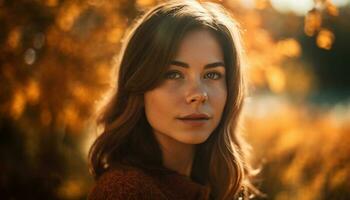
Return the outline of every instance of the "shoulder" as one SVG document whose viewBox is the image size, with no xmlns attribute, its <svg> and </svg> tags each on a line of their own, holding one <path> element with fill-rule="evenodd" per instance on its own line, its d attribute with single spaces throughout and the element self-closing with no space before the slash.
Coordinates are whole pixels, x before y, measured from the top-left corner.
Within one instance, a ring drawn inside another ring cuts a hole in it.
<svg viewBox="0 0 350 200">
<path fill-rule="evenodd" d="M 99 178 L 94 186 L 91 191 L 88 197 L 89 200 L 110 199 L 152 199 L 156 197 L 160 197 L 160 200 L 162 195 L 161 193 L 155 184 L 151 176 L 150 176 L 145 173 L 140 169 L 129 167 L 131 168 L 119 169 L 111 169 L 107 171 Z"/>
</svg>

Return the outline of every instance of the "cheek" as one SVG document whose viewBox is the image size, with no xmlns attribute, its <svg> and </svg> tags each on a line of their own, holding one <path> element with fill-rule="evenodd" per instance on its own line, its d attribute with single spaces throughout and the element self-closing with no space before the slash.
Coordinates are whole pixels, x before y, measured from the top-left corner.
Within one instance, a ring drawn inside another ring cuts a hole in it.
<svg viewBox="0 0 350 200">
<path fill-rule="evenodd" d="M 175 98 L 176 100 L 174 93 L 169 90 L 163 89 L 156 89 L 145 93 L 144 98 L 145 108 L 145 112 L 148 120 L 151 124 L 152 126 L 152 122 L 157 123 L 157 121 L 165 121 L 163 120 L 168 118 L 166 116 L 170 115 L 171 111 L 174 107 L 173 105 L 174 103 Z"/>
<path fill-rule="evenodd" d="M 210 97 L 212 97 L 210 100 L 212 105 L 214 108 L 216 112 L 222 112 L 226 103 L 227 97 L 227 91 L 226 86 L 225 84 L 221 84 L 219 85 L 215 85 L 215 86 L 210 88 Z"/>
<path fill-rule="evenodd" d="M 162 97 L 160 96 L 156 93 L 152 91 L 150 92 L 145 93 L 144 99 L 145 107 L 145 112 L 148 120 L 149 122 L 151 118 L 157 117 L 158 113 L 162 113 L 161 112 L 163 106 L 159 104 L 162 103 Z"/>
</svg>

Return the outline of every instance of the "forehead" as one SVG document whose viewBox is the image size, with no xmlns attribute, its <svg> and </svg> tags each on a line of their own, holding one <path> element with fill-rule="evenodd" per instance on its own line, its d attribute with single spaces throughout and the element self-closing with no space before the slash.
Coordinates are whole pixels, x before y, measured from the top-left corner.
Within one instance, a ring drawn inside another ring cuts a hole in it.
<svg viewBox="0 0 350 200">
<path fill-rule="evenodd" d="M 181 61 L 194 62 L 200 61 L 203 62 L 210 62 L 223 61 L 224 59 L 223 55 L 222 48 L 216 36 L 211 31 L 203 29 L 199 29 L 195 30 L 192 30 L 186 33 L 179 44 L 175 59 L 180 59 Z"/>
</svg>

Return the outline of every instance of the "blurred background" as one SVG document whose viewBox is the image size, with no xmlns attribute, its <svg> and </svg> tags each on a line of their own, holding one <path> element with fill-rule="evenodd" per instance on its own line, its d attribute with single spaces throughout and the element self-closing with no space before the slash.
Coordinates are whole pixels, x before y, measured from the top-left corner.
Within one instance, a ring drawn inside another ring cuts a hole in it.
<svg viewBox="0 0 350 200">
<path fill-rule="evenodd" d="M 111 70 L 120 47 L 124 33 L 137 17 L 150 7 L 162 1 L 148 0 L 0 0 L 0 190 L 0 199 L 85 199 L 93 183 L 87 167 L 87 152 L 97 133 L 93 119 L 94 109 L 110 86 Z M 217 2 L 226 7 L 241 24 L 247 55 L 247 74 L 249 79 L 250 91 L 245 109 L 245 134 L 253 149 L 254 163 L 262 168 L 256 184 L 267 195 L 267 199 L 285 200 L 290 199 L 315 200 L 332 199 L 341 200 L 350 199 L 350 52 L 350 0 L 222 0 Z"/>
</svg>

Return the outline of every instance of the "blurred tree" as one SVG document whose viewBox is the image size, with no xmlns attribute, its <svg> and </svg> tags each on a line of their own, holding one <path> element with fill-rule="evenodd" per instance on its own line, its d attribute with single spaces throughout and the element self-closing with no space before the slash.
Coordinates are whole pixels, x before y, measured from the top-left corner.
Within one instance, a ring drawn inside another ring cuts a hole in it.
<svg viewBox="0 0 350 200">
<path fill-rule="evenodd" d="M 110 78 L 114 75 L 111 69 L 115 61 L 125 31 L 139 14 L 149 7 L 162 1 L 153 0 L 15 0 L 0 0 L 0 137 L 0 160 L 0 199 L 85 199 L 92 181 L 88 174 L 85 142 L 91 138 L 91 119 L 95 106 L 106 91 L 114 86 L 110 84 Z M 346 21 L 349 14 L 349 7 L 339 11 L 329 0 L 315 1 L 315 8 L 306 15 L 304 19 L 290 14 L 282 15 L 273 10 L 268 0 L 253 0 L 250 8 L 246 2 L 236 0 L 218 1 L 229 9 L 242 25 L 249 61 L 248 73 L 254 93 L 286 94 L 301 98 L 309 95 L 317 83 L 313 70 L 319 74 L 319 87 L 324 88 L 330 86 L 338 88 L 342 87 L 348 91 L 349 84 L 345 71 L 348 62 L 345 49 L 349 41 L 346 36 L 350 29 Z M 283 184 L 268 176 L 269 185 L 277 184 L 281 188 Z M 261 136 L 251 141 L 267 141 L 268 134 Z M 330 198 L 341 187 L 325 192 Z M 276 160 L 272 160 L 270 169 L 274 170 Z M 288 160 L 291 155 L 281 154 L 282 158 Z M 269 190 L 271 196 L 278 195 L 277 191 Z M 265 148 L 266 143 L 254 144 Z M 335 177 L 341 176 L 345 172 L 340 171 Z M 343 183 L 335 178 L 335 183 Z M 267 125 L 258 128 L 268 129 Z M 266 151 L 267 156 L 273 154 Z"/>
<path fill-rule="evenodd" d="M 24 0 L 12 1 L 0 1 L 0 21 L 1 31 L 0 35 L 1 91 L 0 97 L 1 129 L 1 158 L 0 193 L 1 199 L 71 199 L 84 198 L 90 180 L 87 174 L 86 158 L 80 147 L 88 121 L 92 114 L 94 102 L 109 86 L 110 67 L 114 56 L 119 48 L 120 40 L 126 26 L 130 23 L 127 19 L 134 18 L 137 13 L 134 1 L 64 1 L 52 0 L 32 1 Z"/>
</svg>

